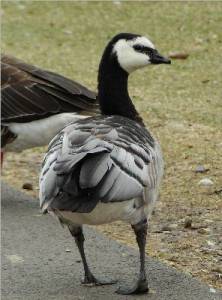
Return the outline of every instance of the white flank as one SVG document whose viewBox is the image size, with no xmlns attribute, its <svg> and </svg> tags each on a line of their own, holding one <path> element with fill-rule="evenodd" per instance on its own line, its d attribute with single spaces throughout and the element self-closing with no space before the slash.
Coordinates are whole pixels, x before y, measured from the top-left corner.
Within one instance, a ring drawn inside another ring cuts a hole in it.
<svg viewBox="0 0 222 300">
<path fill-rule="evenodd" d="M 6 145 L 5 149 L 8 151 L 19 152 L 24 150 L 30 148 L 48 145 L 52 138 L 69 123 L 77 120 L 81 118 L 85 118 L 89 116 L 78 115 L 77 113 L 63 113 L 48 117 L 43 119 L 25 123 L 4 123 L 9 127 L 10 131 L 11 131 L 17 135 L 17 138 L 11 143 Z"/>
</svg>

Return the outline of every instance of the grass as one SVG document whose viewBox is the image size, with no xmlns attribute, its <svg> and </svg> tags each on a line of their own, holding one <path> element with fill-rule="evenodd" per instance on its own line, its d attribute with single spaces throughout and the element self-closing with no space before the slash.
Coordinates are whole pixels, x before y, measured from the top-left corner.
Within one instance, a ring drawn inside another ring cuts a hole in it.
<svg viewBox="0 0 222 300">
<path fill-rule="evenodd" d="M 132 75 L 129 86 L 131 94 L 146 123 L 161 141 L 166 163 L 166 172 L 161 194 L 161 201 L 151 222 L 150 242 L 147 248 L 148 253 L 178 268 L 186 271 L 217 287 L 221 287 L 221 280 L 215 269 L 215 265 L 219 265 L 221 261 L 220 247 L 222 242 L 219 237 L 222 228 L 220 212 L 222 208 L 221 194 L 214 193 L 209 195 L 202 191 L 198 185 L 199 180 L 204 177 L 209 177 L 213 180 L 215 191 L 222 188 L 222 134 L 221 130 L 222 116 L 222 89 L 221 85 L 222 71 L 221 59 L 222 47 L 222 34 L 221 30 L 222 16 L 222 5 L 218 2 L 195 2 L 123 2 L 77 2 L 2 1 L 2 51 L 16 56 L 30 63 L 58 72 L 76 80 L 95 90 L 97 85 L 97 72 L 100 56 L 107 41 L 117 32 L 133 32 L 150 36 L 161 53 L 167 54 L 173 51 L 184 51 L 190 53 L 187 60 L 174 60 L 172 66 L 158 66 L 141 70 Z M 41 150 L 26 151 L 27 155 L 9 154 L 3 174 L 4 178 L 19 187 L 25 179 L 33 181 L 37 187 L 38 170 L 33 161 L 34 155 L 39 158 Z M 124 224 L 118 222 L 111 225 L 106 225 L 98 228 L 124 243 L 134 244 L 134 236 L 125 232 Z M 190 215 L 195 223 L 207 225 L 211 229 L 208 235 L 199 234 L 197 230 L 189 231 L 183 229 L 183 220 Z M 154 231 L 165 223 L 178 223 L 178 229 L 170 235 Z M 192 171 L 200 164 L 210 169 L 207 174 L 197 174 Z M 207 247 L 207 241 L 214 241 L 216 249 L 208 253 L 202 250 Z M 22 166 L 19 171 L 15 170 L 18 165 Z"/>
<path fill-rule="evenodd" d="M 117 5 L 111 3 L 97 2 L 91 3 L 65 2 L 10 2 L 3 1 L 3 8 L 2 41 L 2 48 L 4 52 L 14 54 L 30 62 L 59 72 L 84 83 L 92 88 L 96 89 L 96 74 L 101 53 L 107 40 L 116 33 L 121 31 L 136 32 L 150 36 L 160 50 L 165 53 L 177 50 L 184 50 L 190 53 L 189 59 L 183 62 L 175 62 L 172 67 L 161 67 L 141 71 L 132 76 L 130 87 L 142 107 L 142 111 L 149 112 L 151 121 L 158 111 L 165 120 L 174 119 L 193 121 L 220 126 L 221 116 L 217 106 L 221 106 L 221 87 L 219 79 L 222 75 L 220 55 L 222 48 L 222 36 L 220 28 L 222 7 L 220 3 L 152 3 L 134 2 Z M 206 83 L 201 83 L 206 80 L 210 80 Z"/>
</svg>

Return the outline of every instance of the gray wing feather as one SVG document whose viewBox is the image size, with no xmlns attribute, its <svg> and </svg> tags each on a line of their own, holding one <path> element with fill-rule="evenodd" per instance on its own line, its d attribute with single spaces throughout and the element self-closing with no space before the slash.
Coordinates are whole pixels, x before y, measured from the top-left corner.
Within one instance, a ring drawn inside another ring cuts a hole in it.
<svg viewBox="0 0 222 300">
<path fill-rule="evenodd" d="M 91 157 L 87 160 L 83 164 L 81 168 L 79 182 L 80 186 L 82 189 L 87 188 L 92 188 L 98 185 L 108 170 L 111 168 L 112 162 L 110 158 L 110 154 L 108 153 L 104 153 L 102 152 L 95 156 Z"/>
<path fill-rule="evenodd" d="M 120 170 L 119 174 L 115 179 L 112 186 L 111 187 L 108 191 L 104 198 L 103 197 L 102 202 L 116 202 L 128 200 L 142 195 L 143 187 L 131 177 L 130 177 Z M 117 168 L 119 167 L 114 167 Z"/>
<path fill-rule="evenodd" d="M 106 176 L 103 181 L 103 183 L 100 188 L 98 192 L 98 194 L 100 199 L 103 199 L 103 202 L 109 202 L 110 200 L 110 195 L 108 198 L 108 194 L 112 187 L 115 183 L 121 171 L 121 169 L 114 165 L 113 164 L 109 172 L 109 176 Z"/>
<path fill-rule="evenodd" d="M 49 201 L 54 197 L 55 197 L 59 190 L 59 187 L 56 185 L 57 175 L 54 171 L 54 166 L 56 163 L 56 159 L 58 154 L 59 153 L 55 152 L 49 156 L 47 160 L 45 160 L 44 168 L 42 170 L 40 178 L 40 196 L 39 194 L 40 202 L 40 207 L 44 209 L 44 204 L 48 204 Z"/>
<path fill-rule="evenodd" d="M 43 167 L 41 185 L 40 184 L 41 207 L 46 201 L 52 209 L 64 209 L 79 212 L 90 212 L 96 205 L 98 201 L 107 202 L 123 201 L 138 197 L 143 195 L 144 189 L 156 189 L 162 175 L 162 156 L 159 148 L 155 149 L 155 141 L 142 127 L 141 132 L 141 141 L 139 137 L 140 133 L 138 127 L 129 121 L 129 133 L 125 125 L 126 119 L 121 124 L 121 117 L 105 117 L 101 116 L 82 121 L 81 120 L 67 126 L 58 137 L 51 142 L 49 151 L 46 157 L 46 161 Z M 142 144 L 138 143 L 139 139 Z"/>
</svg>

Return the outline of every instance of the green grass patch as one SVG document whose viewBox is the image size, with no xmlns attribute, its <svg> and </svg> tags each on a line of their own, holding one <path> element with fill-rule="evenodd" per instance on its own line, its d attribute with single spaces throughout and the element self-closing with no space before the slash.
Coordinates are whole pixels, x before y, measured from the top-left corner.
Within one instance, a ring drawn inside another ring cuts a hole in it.
<svg viewBox="0 0 222 300">
<path fill-rule="evenodd" d="M 98 65 L 104 46 L 113 35 L 119 32 L 134 32 L 150 36 L 160 51 L 166 54 L 172 51 L 186 51 L 191 54 L 187 60 L 174 60 L 172 66 L 162 66 L 144 69 L 134 74 L 130 81 L 130 90 L 142 112 L 149 112 L 149 123 L 158 116 L 162 119 L 184 120 L 217 126 L 221 125 L 221 114 L 222 108 L 221 89 L 222 68 L 221 64 L 222 42 L 222 33 L 219 25 L 222 21 L 222 5 L 218 3 L 208 3 L 148 2 L 132 2 L 117 4 L 113 2 L 99 2 L 29 1 L 2 1 L 3 14 L 2 35 L 2 48 L 3 52 L 12 54 L 29 62 L 58 72 L 77 80 L 94 89 L 97 87 L 97 73 Z"/>
</svg>

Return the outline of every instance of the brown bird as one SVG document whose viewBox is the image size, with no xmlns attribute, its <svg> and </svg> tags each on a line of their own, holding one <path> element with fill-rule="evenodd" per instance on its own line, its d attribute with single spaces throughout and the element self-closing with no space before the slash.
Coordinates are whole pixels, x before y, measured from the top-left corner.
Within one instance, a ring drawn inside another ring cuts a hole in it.
<svg viewBox="0 0 222 300">
<path fill-rule="evenodd" d="M 1 143 L 2 151 L 21 151 L 25 149 L 40 146 L 47 145 L 54 136 L 65 126 L 71 122 L 99 112 L 97 101 L 97 94 L 78 83 L 63 76 L 37 67 L 26 63 L 12 56 L 4 55 L 1 58 L 1 94 L 2 98 L 1 107 Z"/>
</svg>

